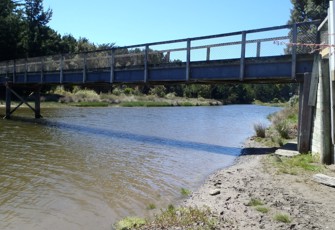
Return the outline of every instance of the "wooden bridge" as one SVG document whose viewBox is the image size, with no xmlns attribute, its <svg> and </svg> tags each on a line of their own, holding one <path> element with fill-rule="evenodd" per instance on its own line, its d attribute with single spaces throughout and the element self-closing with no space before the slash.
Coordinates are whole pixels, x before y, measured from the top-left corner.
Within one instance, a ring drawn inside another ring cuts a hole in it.
<svg viewBox="0 0 335 230">
<path fill-rule="evenodd" d="M 0 62 L 0 82 L 9 84 L 13 87 L 18 86 L 60 84 L 143 84 L 188 83 L 244 82 L 262 83 L 267 82 L 295 82 L 298 76 L 312 71 L 313 56 L 308 54 L 314 50 L 310 47 L 301 49 L 291 45 L 300 42 L 316 43 L 317 36 L 316 31 L 318 22 L 311 22 L 221 34 L 215 35 L 135 45 L 75 54 L 66 54 Z"/>
</svg>

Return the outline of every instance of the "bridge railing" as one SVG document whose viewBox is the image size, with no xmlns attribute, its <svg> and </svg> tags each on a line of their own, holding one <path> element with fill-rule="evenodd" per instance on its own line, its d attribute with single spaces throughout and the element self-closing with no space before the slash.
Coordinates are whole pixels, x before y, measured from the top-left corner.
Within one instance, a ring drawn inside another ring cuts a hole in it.
<svg viewBox="0 0 335 230">
<path fill-rule="evenodd" d="M 295 63 L 297 54 L 313 52 L 313 47 L 305 44 L 312 44 L 317 42 L 317 27 L 320 21 L 314 21 L 302 23 L 236 32 L 175 40 L 142 44 L 122 47 L 117 47 L 107 50 L 99 50 L 90 52 L 71 54 L 64 54 L 49 56 L 15 60 L 0 62 L 0 76 L 6 76 L 9 81 L 15 81 L 15 74 L 24 74 L 27 79 L 29 73 L 41 73 L 41 74 L 58 72 L 60 73 L 74 71 L 83 73 L 83 83 L 88 72 L 99 70 L 100 71 L 111 71 L 111 84 L 113 81 L 113 71 L 125 69 L 136 68 L 144 70 L 144 76 L 143 80 L 146 81 L 148 69 L 154 66 L 164 68 L 164 66 L 179 65 L 185 66 L 186 70 L 186 80 L 189 80 L 189 69 L 192 62 L 205 62 L 219 60 L 234 60 L 239 63 L 241 67 L 241 80 L 243 76 L 244 67 L 246 58 L 259 58 L 269 56 L 292 55 L 292 77 L 295 73 Z M 43 77 L 41 77 L 41 83 L 43 83 Z"/>
</svg>

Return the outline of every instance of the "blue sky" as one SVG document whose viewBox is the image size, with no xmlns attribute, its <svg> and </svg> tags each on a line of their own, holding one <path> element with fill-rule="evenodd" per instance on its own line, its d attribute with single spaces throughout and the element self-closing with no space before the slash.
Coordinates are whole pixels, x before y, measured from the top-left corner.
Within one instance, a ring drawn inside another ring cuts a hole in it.
<svg viewBox="0 0 335 230">
<path fill-rule="evenodd" d="M 62 35 L 71 34 L 76 38 L 85 37 L 96 44 L 111 43 L 121 46 L 177 39 L 216 34 L 287 24 L 292 6 L 289 0 L 206 0 L 170 0 L 166 1 L 152 0 L 96 0 L 92 1 L 74 0 L 44 0 L 44 9 L 50 7 L 53 11 L 53 16 L 49 26 L 54 29 Z"/>
</svg>

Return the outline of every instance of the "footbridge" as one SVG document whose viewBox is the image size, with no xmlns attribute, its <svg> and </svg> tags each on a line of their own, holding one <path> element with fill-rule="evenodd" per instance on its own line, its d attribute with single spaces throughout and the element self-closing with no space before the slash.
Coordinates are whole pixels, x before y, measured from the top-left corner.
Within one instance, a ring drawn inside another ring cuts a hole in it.
<svg viewBox="0 0 335 230">
<path fill-rule="evenodd" d="M 295 82 L 297 78 L 307 72 L 311 72 L 312 68 L 313 58 L 309 53 L 313 51 L 313 47 L 297 48 L 291 45 L 299 42 L 310 43 L 316 43 L 316 30 L 318 22 L 308 22 L 297 24 L 280 26 L 199 37 L 119 47 L 105 50 L 73 54 L 63 54 L 54 56 L 40 57 L 9 61 L 0 63 L 0 81 L 15 86 L 20 86 L 54 84 L 153 84 L 180 83 L 206 83 L 241 82 Z"/>
<path fill-rule="evenodd" d="M 200 83 L 205 84 L 228 83 L 300 83 L 300 95 L 299 140 L 299 152 L 309 151 L 311 145 L 312 125 L 304 125 L 311 122 L 314 113 L 310 104 L 310 92 L 317 92 L 317 87 L 311 73 L 316 71 L 316 57 L 320 50 L 320 20 L 301 23 L 242 31 L 198 37 L 149 43 L 119 47 L 114 47 L 110 49 L 30 58 L 0 62 L 0 83 L 6 86 L 6 118 L 10 118 L 11 114 L 22 104 L 29 106 L 35 113 L 36 118 L 41 117 L 39 94 L 41 87 L 51 85 L 87 85 L 110 84 L 157 84 Z M 31 91 L 35 96 L 35 106 L 29 105 L 26 100 L 16 93 L 14 89 L 23 87 Z M 11 109 L 11 97 L 12 93 L 22 101 L 16 108 Z"/>
</svg>

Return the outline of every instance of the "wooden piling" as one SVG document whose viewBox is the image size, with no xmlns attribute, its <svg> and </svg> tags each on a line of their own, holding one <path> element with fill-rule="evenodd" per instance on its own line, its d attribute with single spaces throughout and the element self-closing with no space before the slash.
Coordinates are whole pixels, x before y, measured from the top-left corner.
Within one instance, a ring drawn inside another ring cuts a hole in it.
<svg viewBox="0 0 335 230">
<path fill-rule="evenodd" d="M 298 151 L 301 153 L 308 153 L 310 150 L 311 144 L 311 140 L 312 120 L 313 108 L 310 106 L 308 104 L 309 95 L 310 91 L 311 73 L 305 73 L 304 76 L 304 80 L 300 85 L 300 93 L 299 114 L 299 120 L 298 141 Z"/>
<path fill-rule="evenodd" d="M 6 87 L 6 114 L 4 118 L 6 119 L 10 119 L 11 111 L 11 91 L 7 85 Z"/>
<path fill-rule="evenodd" d="M 35 99 L 35 108 L 34 112 L 35 114 L 35 118 L 37 119 L 42 117 L 40 111 L 41 111 L 40 106 L 40 90 L 36 90 L 38 91 L 35 91 L 34 95 Z"/>
</svg>

